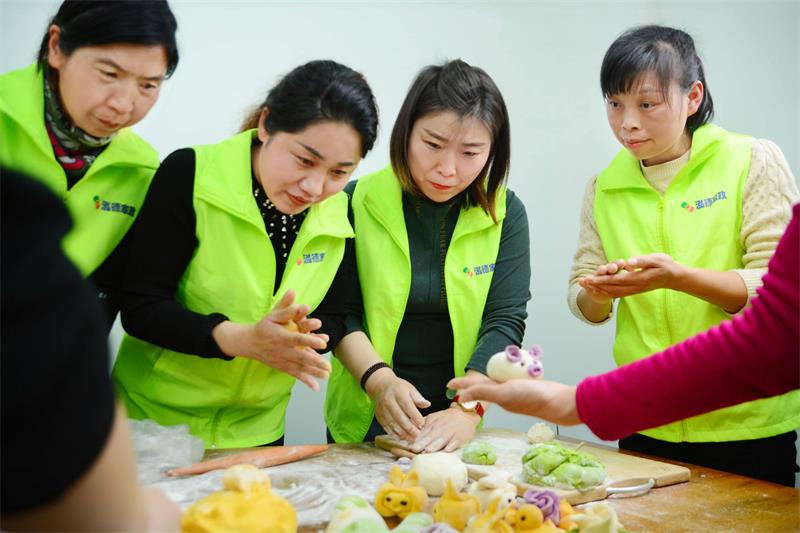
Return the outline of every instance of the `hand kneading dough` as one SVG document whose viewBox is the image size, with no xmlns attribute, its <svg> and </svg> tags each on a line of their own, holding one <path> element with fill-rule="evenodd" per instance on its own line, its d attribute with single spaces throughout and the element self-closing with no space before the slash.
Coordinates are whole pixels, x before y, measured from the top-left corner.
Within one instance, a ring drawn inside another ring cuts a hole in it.
<svg viewBox="0 0 800 533">
<path fill-rule="evenodd" d="M 437 453 L 421 454 L 416 456 L 412 461 L 412 468 L 419 474 L 419 484 L 426 489 L 427 493 L 432 496 L 441 496 L 445 491 L 448 479 L 450 479 L 456 491 L 461 491 L 466 485 L 468 480 L 467 469 L 459 457 L 450 453 L 436 452 Z"/>
</svg>

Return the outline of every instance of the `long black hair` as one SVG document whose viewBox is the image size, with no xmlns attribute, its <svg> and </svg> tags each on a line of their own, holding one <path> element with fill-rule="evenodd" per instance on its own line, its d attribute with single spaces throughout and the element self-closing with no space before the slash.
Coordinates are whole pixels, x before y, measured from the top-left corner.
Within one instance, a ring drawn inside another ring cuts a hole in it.
<svg viewBox="0 0 800 533">
<path fill-rule="evenodd" d="M 149 46 L 163 46 L 167 57 L 167 78 L 171 75 L 177 66 L 179 58 L 176 38 L 177 22 L 166 0 L 65 0 L 48 26 L 55 25 L 60 28 L 59 45 L 61 52 L 68 56 L 77 49 L 86 46 L 95 46 L 113 44 L 129 44 Z M 39 68 L 46 64 L 49 46 L 49 29 L 42 39 L 38 55 Z"/>
<path fill-rule="evenodd" d="M 417 195 L 421 194 L 411 175 L 408 159 L 408 149 L 411 133 L 415 123 L 419 118 L 432 113 L 453 112 L 460 118 L 475 118 L 485 125 L 492 135 L 491 151 L 485 166 L 467 190 L 466 206 L 480 205 L 496 221 L 495 200 L 499 188 L 506 180 L 510 163 L 510 129 L 508 112 L 502 94 L 490 76 L 481 69 L 458 59 L 440 65 L 433 65 L 423 68 L 412 83 L 394 125 L 390 142 L 390 159 L 394 171 L 404 189 Z"/>
<path fill-rule="evenodd" d="M 606 53 L 601 66 L 600 81 L 602 93 L 605 98 L 630 91 L 640 74 L 647 72 L 654 72 L 659 82 L 661 92 L 666 96 L 672 81 L 676 81 L 682 90 L 688 91 L 696 81 L 701 81 L 704 89 L 703 100 L 697 111 L 687 118 L 686 129 L 691 134 L 699 127 L 711 121 L 714 113 L 713 102 L 704 73 L 703 65 L 696 51 L 693 39 L 688 33 L 678 29 L 655 25 L 648 25 L 629 29 L 613 42 Z"/>
<path fill-rule="evenodd" d="M 348 124 L 357 131 L 361 139 L 361 156 L 365 156 L 372 148 L 377 137 L 378 111 L 373 93 L 362 74 L 346 66 L 331 60 L 314 60 L 297 67 L 284 76 L 268 93 L 264 101 L 249 114 L 241 127 L 242 131 L 257 127 L 262 111 L 268 110 L 264 126 L 269 135 L 281 132 L 296 133 L 313 124 L 330 121 Z"/>
</svg>

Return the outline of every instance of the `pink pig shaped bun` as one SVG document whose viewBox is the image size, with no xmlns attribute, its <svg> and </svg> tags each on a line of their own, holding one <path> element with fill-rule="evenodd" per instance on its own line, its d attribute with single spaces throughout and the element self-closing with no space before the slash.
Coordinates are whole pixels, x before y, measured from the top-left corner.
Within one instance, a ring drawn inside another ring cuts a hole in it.
<svg viewBox="0 0 800 533">
<path fill-rule="evenodd" d="M 503 382 L 513 379 L 533 379 L 542 377 L 543 373 L 543 366 L 541 361 L 542 351 L 539 346 L 534 346 L 528 351 L 522 349 L 513 345 L 509 345 L 503 352 L 499 352 L 493 355 L 490 359 L 487 366 L 487 373 L 490 378 L 496 381 Z"/>
</svg>

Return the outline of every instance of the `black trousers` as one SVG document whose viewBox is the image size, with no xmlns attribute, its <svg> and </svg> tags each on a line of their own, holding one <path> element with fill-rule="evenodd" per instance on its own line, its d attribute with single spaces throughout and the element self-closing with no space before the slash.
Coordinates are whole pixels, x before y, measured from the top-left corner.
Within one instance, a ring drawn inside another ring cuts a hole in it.
<svg viewBox="0 0 800 533">
<path fill-rule="evenodd" d="M 799 470 L 796 461 L 796 433 L 792 431 L 787 433 L 760 439 L 720 442 L 668 442 L 637 434 L 621 439 L 618 444 L 621 449 L 628 450 L 732 473 L 793 487 L 795 483 L 795 473 Z"/>
</svg>

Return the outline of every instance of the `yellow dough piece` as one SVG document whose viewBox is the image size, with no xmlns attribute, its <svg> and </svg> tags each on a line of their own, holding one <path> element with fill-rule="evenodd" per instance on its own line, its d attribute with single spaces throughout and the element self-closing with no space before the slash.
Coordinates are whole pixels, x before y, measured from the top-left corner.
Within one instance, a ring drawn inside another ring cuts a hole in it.
<svg viewBox="0 0 800 533">
<path fill-rule="evenodd" d="M 394 466 L 389 473 L 389 481 L 381 486 L 376 493 L 375 502 L 375 508 L 381 516 L 388 517 L 397 516 L 404 518 L 413 513 L 423 511 L 427 505 L 428 497 L 426 490 L 419 485 L 419 478 L 417 472 L 411 468 L 406 475 L 398 466 Z"/>
<path fill-rule="evenodd" d="M 480 504 L 478 500 L 475 496 L 464 493 L 459 493 L 454 487 L 451 480 L 448 479 L 446 488 L 444 493 L 433 509 L 434 522 L 446 522 L 458 530 L 463 530 L 470 518 L 480 513 Z"/>
<path fill-rule="evenodd" d="M 462 533 L 514 533 L 513 527 L 503 520 L 505 513 L 505 509 L 498 507 L 498 500 L 494 500 L 489 505 L 487 509 L 480 514 L 472 518 Z"/>
<path fill-rule="evenodd" d="M 223 489 L 200 499 L 187 509 L 183 516 L 181 526 L 182 531 L 188 533 L 219 533 L 235 531 L 241 533 L 295 533 L 297 529 L 297 518 L 294 508 L 284 499 L 272 491 L 269 477 L 257 467 L 247 464 L 233 466 L 226 470 L 223 476 Z"/>
</svg>

